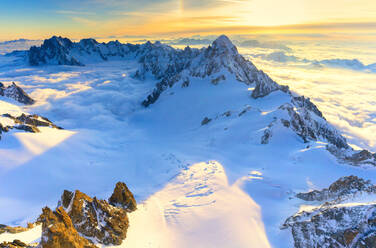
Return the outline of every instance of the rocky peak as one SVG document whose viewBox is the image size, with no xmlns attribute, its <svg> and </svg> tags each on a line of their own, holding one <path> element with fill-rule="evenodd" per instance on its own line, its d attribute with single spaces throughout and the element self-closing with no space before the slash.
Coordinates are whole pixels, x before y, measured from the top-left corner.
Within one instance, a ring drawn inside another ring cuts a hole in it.
<svg viewBox="0 0 376 248">
<path fill-rule="evenodd" d="M 355 150 L 350 147 L 348 147 L 345 149 L 341 149 L 337 146 L 333 145 L 327 145 L 327 150 L 332 154 L 338 158 L 339 162 L 344 162 L 342 163 L 350 164 L 355 166 L 364 165 L 369 165 L 376 166 L 376 153 L 373 154 L 367 150 Z"/>
<path fill-rule="evenodd" d="M 6 114 L 2 114 L 1 117 L 8 118 L 13 121 L 14 124 L 8 125 L 10 124 L 4 125 L 0 122 L 0 140 L 2 132 L 9 132 L 9 130 L 14 129 L 22 130 L 26 132 L 38 133 L 40 131 L 38 127 L 47 127 L 59 129 L 63 129 L 61 127 L 57 126 L 54 124 L 48 119 L 44 117 L 36 115 L 31 115 L 23 113 L 19 116 L 13 116 L 7 113 Z"/>
<path fill-rule="evenodd" d="M 108 60 L 107 56 L 106 56 L 102 53 L 100 44 L 94 39 L 88 38 L 90 39 L 83 39 L 78 43 L 76 45 L 76 49 L 77 49 L 82 53 L 86 53 L 89 55 L 98 55 L 101 59 L 105 61 Z M 122 53 L 118 53 L 121 54 L 122 56 Z"/>
<path fill-rule="evenodd" d="M 328 200 L 337 202 L 342 201 L 346 198 L 353 197 L 359 193 L 376 193 L 376 186 L 372 184 L 369 180 L 367 181 L 361 178 L 354 176 L 347 176 L 339 179 L 333 183 L 327 188 L 320 191 L 316 190 L 306 193 L 300 193 L 295 196 L 306 201 L 328 201 Z"/>
<path fill-rule="evenodd" d="M 0 225 L 0 234 L 5 232 L 14 233 L 18 233 L 25 232 L 37 225 L 42 225 L 42 236 L 39 244 L 25 244 L 20 241 L 6 242 L 0 243 L 0 247 L 8 248 L 25 247 L 62 248 L 95 248 L 105 246 L 117 246 L 121 245 L 126 236 L 129 225 L 127 213 L 132 211 L 137 208 L 133 195 L 129 190 L 125 183 L 118 182 L 113 194 L 110 198 L 113 205 L 109 204 L 106 200 L 100 200 L 95 197 L 91 197 L 78 190 L 73 192 L 65 190 L 62 195 L 55 210 L 54 211 L 47 207 L 43 208 L 41 214 L 35 223 L 29 224 L 27 228 L 21 227 L 9 227 L 4 225 Z"/>
<path fill-rule="evenodd" d="M 22 88 L 18 86 L 13 82 L 12 83 L 10 86 L 6 87 L 1 83 L 0 84 L 0 96 L 3 96 L 11 98 L 17 101 L 26 105 L 30 105 L 34 103 L 35 102 Z"/>
<path fill-rule="evenodd" d="M 114 206 L 123 208 L 129 212 L 135 211 L 137 209 L 137 205 L 134 197 L 132 193 L 128 188 L 125 183 L 121 182 L 118 182 L 115 188 L 113 193 L 109 199 L 109 203 Z"/>
<path fill-rule="evenodd" d="M 19 240 L 15 239 L 14 241 L 10 242 L 4 242 L 0 243 L 0 248 L 30 248 L 33 246 L 30 246 L 23 242 Z"/>
<path fill-rule="evenodd" d="M 89 38 L 85 39 L 81 39 L 79 43 L 81 46 L 88 47 L 93 47 L 97 45 L 98 43 L 95 39 Z"/>
<path fill-rule="evenodd" d="M 238 54 L 238 51 L 236 47 L 226 35 L 221 35 L 212 43 L 212 47 L 213 49 L 222 53 L 237 54 Z"/>
<path fill-rule="evenodd" d="M 43 209 L 43 212 L 39 218 L 39 220 L 42 224 L 42 234 L 40 246 L 44 248 L 69 248 L 73 247 L 78 248 L 96 248 L 96 246 L 86 239 L 79 235 L 73 224 L 71 219 L 65 210 L 61 207 L 59 207 L 54 211 L 53 211 L 47 207 Z"/>
<path fill-rule="evenodd" d="M 99 243 L 108 245 L 111 244 L 120 245 L 125 238 L 128 227 L 128 221 L 127 212 L 121 208 L 116 208 L 112 206 L 106 201 L 95 198 L 92 198 L 77 190 L 74 192 L 64 191 L 59 205 L 67 212 L 75 228 L 80 234 L 92 239 Z"/>
<path fill-rule="evenodd" d="M 376 186 L 371 184 L 371 182 L 354 176 L 350 176 L 340 178 L 326 189 L 319 191 L 314 191 L 307 193 L 299 193 L 296 197 L 308 201 L 324 201 L 326 202 L 317 206 L 312 206 L 312 209 L 298 212 L 286 220 L 282 228 L 290 228 L 293 236 L 295 248 L 306 248 L 323 247 L 327 248 L 334 247 L 369 248 L 376 247 L 376 205 L 371 199 L 376 197 Z M 361 194 L 368 194 L 370 197 L 370 202 L 358 202 L 357 196 Z"/>
<path fill-rule="evenodd" d="M 143 75 L 147 72 L 151 72 L 157 79 L 161 80 L 153 91 L 142 104 L 148 106 L 156 101 L 160 95 L 167 87 L 171 87 L 177 82 L 185 78 L 190 77 L 208 78 L 217 85 L 220 81 L 224 81 L 230 78 L 225 76 L 225 74 L 232 74 L 234 79 L 248 85 L 254 85 L 255 89 L 252 94 L 253 98 L 263 97 L 274 91 L 279 90 L 288 91 L 288 88 L 280 85 L 275 82 L 266 74 L 255 67 L 251 61 L 247 60 L 240 54 L 227 36 L 222 35 L 213 42 L 212 46 L 198 50 L 196 49 L 187 48 L 182 51 L 173 49 L 173 48 L 168 49 L 168 53 L 162 56 L 150 57 L 152 53 L 147 53 L 147 60 L 144 59 L 140 60 L 142 69 L 137 72 L 137 76 Z"/>
<path fill-rule="evenodd" d="M 53 49 L 60 48 L 68 50 L 69 49 L 73 46 L 73 42 L 70 39 L 61 37 L 62 36 L 56 37 L 58 36 L 54 36 L 49 39 L 46 39 L 42 45 L 42 47 L 44 47 L 48 49 Z"/>
<path fill-rule="evenodd" d="M 45 40 L 41 47 L 37 47 L 35 46 L 31 47 L 28 53 L 29 61 L 30 65 L 35 66 L 46 64 L 65 65 L 84 65 L 69 54 L 71 50 L 74 46 L 76 44 L 67 38 L 53 36 L 52 38 Z"/>
<path fill-rule="evenodd" d="M 301 108 L 305 108 L 313 112 L 318 116 L 325 119 L 323 116 L 322 112 L 318 109 L 316 105 L 311 102 L 310 99 L 303 96 L 296 96 L 295 98 L 294 96 L 292 102 L 297 106 Z"/>
</svg>

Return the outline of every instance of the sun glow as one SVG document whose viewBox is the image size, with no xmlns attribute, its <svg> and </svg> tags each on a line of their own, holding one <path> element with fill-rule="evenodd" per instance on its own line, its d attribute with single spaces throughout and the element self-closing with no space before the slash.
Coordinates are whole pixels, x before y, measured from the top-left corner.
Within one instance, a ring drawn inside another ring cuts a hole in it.
<svg viewBox="0 0 376 248">
<path fill-rule="evenodd" d="M 188 1 L 180 0 L 152 1 L 146 0 L 141 3 L 130 3 L 126 1 L 97 1 L 89 6 L 72 0 L 68 0 L 64 6 L 55 1 L 50 1 L 48 6 L 32 6 L 35 13 L 24 13 L 22 7 L 13 11 L 0 12 L 0 23 L 8 25 L 0 25 L 0 40 L 16 38 L 31 38 L 35 39 L 46 38 L 57 32 L 61 35 L 73 38 L 121 36 L 128 35 L 161 35 L 182 34 L 257 33 L 289 33 L 332 32 L 334 23 L 336 31 L 359 32 L 368 32 L 375 29 L 376 21 L 376 6 L 372 0 L 335 0 L 331 1 L 317 0 L 290 0 L 286 1 L 266 0 L 192 0 Z M 15 8 L 9 0 L 5 0 L 3 9 Z M 46 15 L 45 7 L 50 7 Z M 25 1 L 25 5 L 32 4 Z M 42 15 L 37 13 L 44 11 Z M 26 20 L 30 16 L 30 21 Z"/>
</svg>

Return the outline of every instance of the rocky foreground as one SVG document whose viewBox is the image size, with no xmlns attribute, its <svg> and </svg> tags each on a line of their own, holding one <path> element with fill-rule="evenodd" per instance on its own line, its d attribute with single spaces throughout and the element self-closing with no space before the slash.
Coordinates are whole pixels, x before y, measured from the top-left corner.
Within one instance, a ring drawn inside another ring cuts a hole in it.
<svg viewBox="0 0 376 248">
<path fill-rule="evenodd" d="M 2 226 L 0 231 L 14 233 L 24 232 L 36 225 L 42 225 L 42 235 L 40 243 L 35 246 L 46 248 L 94 248 L 98 245 L 121 245 L 126 236 L 129 225 L 127 213 L 134 211 L 138 207 L 133 195 L 124 182 L 117 183 L 113 193 L 108 201 L 90 197 L 79 191 L 72 192 L 65 190 L 55 210 L 52 210 L 47 207 L 43 208 L 42 213 L 35 224 L 30 224 L 27 228 Z M 35 247 L 33 244 L 26 244 L 18 239 L 11 242 L 5 242 L 0 244 L 0 248 Z"/>
<path fill-rule="evenodd" d="M 316 190 L 306 193 L 300 193 L 295 196 L 307 202 L 305 204 L 312 204 L 311 209 L 300 211 L 287 219 L 282 228 L 290 228 L 294 239 L 295 248 L 314 248 L 318 247 L 331 248 L 367 248 L 376 247 L 376 201 L 376 185 L 355 176 L 342 177 L 327 188 L 320 191 Z"/>
</svg>

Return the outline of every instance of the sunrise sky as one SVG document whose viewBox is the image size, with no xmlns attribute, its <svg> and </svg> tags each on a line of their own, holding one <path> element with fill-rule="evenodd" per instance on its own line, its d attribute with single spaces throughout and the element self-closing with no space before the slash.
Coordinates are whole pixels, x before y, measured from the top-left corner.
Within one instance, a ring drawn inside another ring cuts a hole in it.
<svg viewBox="0 0 376 248">
<path fill-rule="evenodd" d="M 194 34 L 216 34 L 220 33 L 235 34 L 246 34 L 250 33 L 265 34 L 287 34 L 308 35 L 312 37 L 318 34 L 334 34 L 348 38 L 361 35 L 374 38 L 376 34 L 376 5 L 373 0 L 258 0 L 122 0 L 67 0 L 63 1 L 51 0 L 2 0 L 0 11 L 0 40 L 21 38 L 40 39 L 56 34 L 78 39 L 85 37 L 94 37 L 113 38 L 129 36 L 141 36 L 145 37 L 158 36 L 188 36 Z"/>
</svg>

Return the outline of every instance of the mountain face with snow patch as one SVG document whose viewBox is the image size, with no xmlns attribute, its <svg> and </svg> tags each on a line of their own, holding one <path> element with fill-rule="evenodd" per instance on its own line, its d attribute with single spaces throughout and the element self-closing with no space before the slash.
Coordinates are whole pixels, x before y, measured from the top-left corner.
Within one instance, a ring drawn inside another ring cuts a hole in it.
<svg viewBox="0 0 376 248">
<path fill-rule="evenodd" d="M 118 42 L 100 43 L 92 39 L 85 39 L 75 44 L 66 38 L 56 37 L 46 40 L 40 48 L 32 47 L 29 52 L 29 60 L 31 65 L 47 64 L 84 65 L 81 61 L 87 58 L 99 58 L 104 61 L 111 58 L 128 57 L 133 57 L 137 59 L 141 68 L 134 73 L 134 78 L 143 79 L 149 74 L 153 75 L 159 81 L 154 89 L 142 103 L 146 107 L 156 102 L 164 90 L 182 82 L 185 87 L 189 86 L 190 79 L 195 78 L 206 79 L 215 85 L 230 77 L 253 88 L 251 97 L 255 99 L 266 96 L 275 91 L 281 91 L 290 96 L 292 100 L 278 108 L 285 117 L 268 125 L 262 140 L 262 144 L 267 144 L 272 136 L 274 125 L 281 125 L 290 128 L 306 142 L 310 140 L 323 140 L 334 146 L 331 151 L 339 157 L 345 152 L 352 154 L 352 150 L 347 143 L 345 138 L 327 122 L 320 111 L 309 99 L 302 96 L 293 96 L 287 86 L 282 86 L 275 82 L 266 74 L 262 71 L 257 69 L 251 61 L 246 60 L 232 43 L 227 36 L 222 35 L 214 41 L 212 45 L 206 48 L 194 49 L 188 47 L 183 50 L 176 49 L 158 42 L 153 44 L 149 42 L 141 45 L 122 44 Z M 370 160 L 365 159 L 367 163 L 375 164 L 373 155 Z M 364 162 L 360 159 L 359 163 Z"/>
<path fill-rule="evenodd" d="M 306 193 L 299 193 L 296 197 L 309 202 L 321 202 L 321 205 L 311 206 L 310 210 L 303 210 L 288 218 L 282 228 L 290 228 L 293 236 L 296 248 L 333 247 L 343 248 L 348 247 L 357 248 L 376 247 L 376 204 L 369 199 L 375 199 L 376 193 L 376 185 L 355 176 L 342 177 L 328 187 L 320 191 L 317 190 Z M 367 200 L 362 202 L 362 197 Z"/>
<path fill-rule="evenodd" d="M 27 55 L 29 64 L 33 66 L 44 65 L 62 65 L 83 66 L 86 62 L 101 61 L 105 61 L 113 57 L 123 57 L 131 53 L 139 47 L 138 45 L 122 44 L 117 41 L 112 41 L 108 43 L 99 43 L 93 39 L 84 39 L 77 43 L 75 43 L 68 39 L 54 36 L 52 38 L 45 40 L 41 46 L 39 47 L 34 46 L 30 48 Z"/>
<path fill-rule="evenodd" d="M 31 133 L 39 133 L 40 131 L 39 127 L 46 127 L 58 129 L 62 130 L 61 129 L 63 128 L 57 126 L 54 124 L 48 119 L 44 117 L 36 115 L 31 115 L 23 113 L 19 116 L 13 116 L 7 113 L 5 114 L 0 115 L 0 141 L 2 133 L 7 133 L 13 129 Z"/>
<path fill-rule="evenodd" d="M 0 81 L 0 96 L 4 96 L 10 98 L 26 105 L 30 105 L 34 103 L 35 102 L 21 87 L 17 86 L 14 82 L 10 85 L 7 87 L 5 87 Z"/>
</svg>

